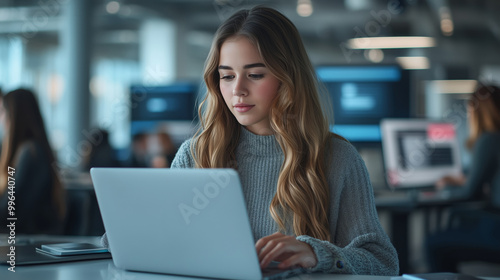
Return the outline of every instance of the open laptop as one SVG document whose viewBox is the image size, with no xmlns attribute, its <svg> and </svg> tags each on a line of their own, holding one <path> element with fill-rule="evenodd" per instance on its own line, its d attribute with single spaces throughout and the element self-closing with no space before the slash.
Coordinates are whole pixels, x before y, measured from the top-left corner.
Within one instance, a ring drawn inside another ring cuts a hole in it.
<svg viewBox="0 0 500 280">
<path fill-rule="evenodd" d="M 92 168 L 90 171 L 114 263 L 119 268 L 128 270 L 214 278 L 237 279 L 267 279 L 282 278 L 304 272 L 301 268 L 283 271 L 276 268 L 265 274 L 261 271 L 238 175 L 233 169 L 158 169 L 136 168 Z"/>
<path fill-rule="evenodd" d="M 462 171 L 460 148 L 456 128 L 453 123 L 438 120 L 418 119 L 385 119 L 381 121 L 382 144 L 387 183 L 394 190 L 410 190 L 415 194 L 416 190 L 421 190 L 416 198 L 421 202 L 460 201 L 468 198 L 468 190 L 464 188 L 448 188 L 441 190 L 434 190 L 434 184 L 444 176 L 459 176 Z"/>
<path fill-rule="evenodd" d="M 459 144 L 455 127 L 452 123 L 440 121 L 421 119 L 384 119 L 381 123 L 382 140 L 384 160 L 388 184 L 392 188 L 409 188 L 432 187 L 436 181 L 445 176 L 452 175 L 456 176 L 461 174 L 462 169 Z"/>
</svg>

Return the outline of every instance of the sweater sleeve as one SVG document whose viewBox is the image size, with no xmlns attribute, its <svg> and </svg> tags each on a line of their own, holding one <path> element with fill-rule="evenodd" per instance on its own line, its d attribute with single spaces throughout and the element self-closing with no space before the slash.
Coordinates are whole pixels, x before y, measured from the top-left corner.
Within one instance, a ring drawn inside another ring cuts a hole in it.
<svg viewBox="0 0 500 280">
<path fill-rule="evenodd" d="M 304 235 L 296 237 L 299 241 L 303 241 L 312 247 L 318 259 L 318 264 L 309 270 L 313 272 L 376 275 L 399 275 L 399 266 L 397 253 L 380 224 L 375 206 L 372 188 L 364 162 L 351 144 L 343 142 L 340 150 L 336 146 L 332 162 L 332 171 L 329 176 L 331 197 L 329 218 L 332 243 Z"/>
<path fill-rule="evenodd" d="M 173 161 L 172 160 L 171 168 L 193 168 L 194 166 L 194 160 L 192 157 L 190 149 L 192 139 L 187 139 L 189 140 L 184 141 L 177 152 Z"/>
</svg>

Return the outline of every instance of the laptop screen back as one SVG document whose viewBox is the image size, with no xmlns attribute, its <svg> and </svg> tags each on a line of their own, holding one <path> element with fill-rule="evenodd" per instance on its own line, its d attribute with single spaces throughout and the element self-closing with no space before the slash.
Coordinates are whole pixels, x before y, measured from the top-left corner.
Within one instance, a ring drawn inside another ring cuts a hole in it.
<svg viewBox="0 0 500 280">
<path fill-rule="evenodd" d="M 91 174 L 114 262 L 117 267 L 129 270 L 230 279 L 261 278 L 261 273 L 238 175 L 233 169 L 160 169 L 138 168 L 92 168 Z"/>
</svg>

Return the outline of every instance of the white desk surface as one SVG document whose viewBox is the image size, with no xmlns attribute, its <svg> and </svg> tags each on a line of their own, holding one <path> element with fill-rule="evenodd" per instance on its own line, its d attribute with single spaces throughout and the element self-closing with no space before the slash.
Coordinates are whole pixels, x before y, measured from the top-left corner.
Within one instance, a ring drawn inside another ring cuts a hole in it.
<svg viewBox="0 0 500 280">
<path fill-rule="evenodd" d="M 170 280 L 174 279 L 185 280 L 199 280 L 203 278 L 195 278 L 158 274 L 134 272 L 126 271 L 115 267 L 111 259 L 105 260 L 86 261 L 39 265 L 21 266 L 16 266 L 16 272 L 11 272 L 6 269 L 10 266 L 0 265 L 0 279 L 11 280 L 30 280 L 34 279 L 41 280 L 112 280 Z M 370 276 L 352 275 L 310 274 L 306 274 L 288 278 L 295 280 L 318 280 L 322 279 L 347 280 L 402 280 L 401 277 Z M 483 278 L 489 280 L 500 280 L 500 278 Z"/>
<path fill-rule="evenodd" d="M 16 266 L 16 272 L 12 272 L 8 271 L 9 265 L 0 264 L 0 280 L 68 280 L 170 280 L 174 279 L 185 280 L 199 280 L 203 278 L 186 277 L 160 274 L 145 273 L 126 271 L 115 267 L 111 259 L 104 260 L 84 261 L 50 264 Z M 328 279 L 343 280 L 403 280 L 402 277 L 375 276 L 328 274 L 304 274 L 287 279 L 294 280 L 324 280 Z M 79 237 L 71 236 L 60 236 L 30 235 L 26 236 L 20 235 L 15 238 L 22 243 L 29 243 L 42 240 L 54 240 L 68 242 L 88 242 L 98 244 L 100 236 L 83 236 Z M 0 234 L 0 246 L 6 246 L 7 234 Z M 500 278 L 485 278 L 485 280 L 500 280 Z"/>
</svg>

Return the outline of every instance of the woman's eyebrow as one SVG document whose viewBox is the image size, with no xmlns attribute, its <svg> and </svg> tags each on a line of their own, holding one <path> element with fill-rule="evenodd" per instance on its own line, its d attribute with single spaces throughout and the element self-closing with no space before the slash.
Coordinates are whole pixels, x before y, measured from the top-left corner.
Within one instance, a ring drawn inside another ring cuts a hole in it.
<svg viewBox="0 0 500 280">
<path fill-rule="evenodd" d="M 258 67 L 266 67 L 265 64 L 261 63 L 254 63 L 252 64 L 248 64 L 243 67 L 245 69 L 253 68 Z M 218 69 L 231 70 L 233 70 L 233 68 L 229 66 L 223 65 L 219 65 Z"/>
</svg>

